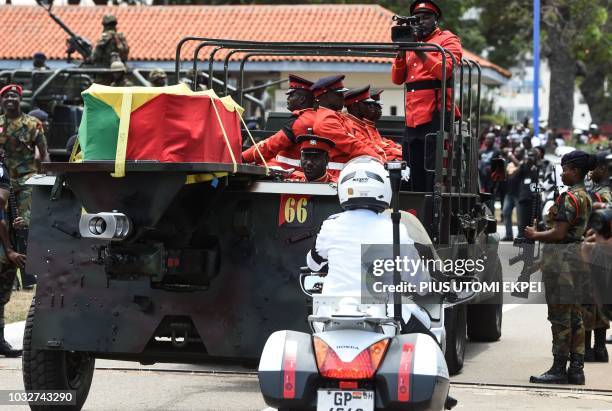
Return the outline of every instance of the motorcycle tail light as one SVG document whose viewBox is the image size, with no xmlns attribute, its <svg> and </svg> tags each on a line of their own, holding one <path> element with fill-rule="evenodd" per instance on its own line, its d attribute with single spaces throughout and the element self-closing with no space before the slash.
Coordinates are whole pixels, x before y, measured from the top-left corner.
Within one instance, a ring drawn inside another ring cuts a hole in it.
<svg viewBox="0 0 612 411">
<path fill-rule="evenodd" d="M 329 345 L 319 338 L 314 336 L 314 347 L 317 364 L 321 376 L 332 379 L 353 380 L 370 379 L 374 376 L 383 358 L 389 343 L 388 339 L 382 340 L 370 346 L 357 355 L 351 362 L 343 362 Z"/>
</svg>

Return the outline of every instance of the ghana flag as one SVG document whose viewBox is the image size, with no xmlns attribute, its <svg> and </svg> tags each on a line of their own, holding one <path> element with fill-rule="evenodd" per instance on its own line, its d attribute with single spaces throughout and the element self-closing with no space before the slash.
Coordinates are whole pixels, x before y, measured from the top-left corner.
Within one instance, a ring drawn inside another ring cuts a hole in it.
<svg viewBox="0 0 612 411">
<path fill-rule="evenodd" d="M 196 162 L 237 163 L 241 161 L 241 147 L 242 143 L 240 122 L 243 109 L 228 96 L 220 99 L 213 91 L 193 92 L 184 84 L 165 87 L 111 87 L 95 84 L 82 93 L 85 105 L 79 131 L 79 139 L 84 161 L 99 160 L 115 160 L 115 176 L 124 176 L 124 160 L 151 160 L 163 162 Z"/>
</svg>

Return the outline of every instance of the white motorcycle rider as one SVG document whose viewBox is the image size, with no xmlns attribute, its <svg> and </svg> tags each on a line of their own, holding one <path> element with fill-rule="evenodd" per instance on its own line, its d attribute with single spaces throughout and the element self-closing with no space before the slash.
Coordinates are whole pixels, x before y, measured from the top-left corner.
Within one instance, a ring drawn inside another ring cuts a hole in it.
<svg viewBox="0 0 612 411">
<path fill-rule="evenodd" d="M 309 268 L 316 272 L 327 271 L 320 296 L 313 296 L 313 314 L 309 318 L 313 334 L 291 331 L 277 331 L 270 336 L 263 350 L 258 372 L 261 390 L 267 404 L 280 410 L 298 410 L 311 409 L 337 411 L 356 410 L 371 411 L 375 409 L 428 410 L 450 409 L 457 402 L 449 396 L 449 374 L 438 338 L 430 330 L 432 314 L 436 324 L 444 324 L 442 298 L 435 295 L 428 311 L 415 304 L 384 304 L 362 300 L 362 244 L 377 244 L 390 250 L 393 243 L 393 222 L 383 211 L 390 207 L 392 195 L 389 173 L 381 163 L 369 157 L 359 157 L 348 163 L 339 176 L 338 193 L 343 212 L 329 217 L 323 224 L 307 260 Z M 420 258 L 412 240 L 398 219 L 400 252 L 410 258 Z M 429 281 L 427 270 L 416 270 L 410 274 L 410 281 Z M 425 231 L 420 225 L 418 235 Z"/>
</svg>

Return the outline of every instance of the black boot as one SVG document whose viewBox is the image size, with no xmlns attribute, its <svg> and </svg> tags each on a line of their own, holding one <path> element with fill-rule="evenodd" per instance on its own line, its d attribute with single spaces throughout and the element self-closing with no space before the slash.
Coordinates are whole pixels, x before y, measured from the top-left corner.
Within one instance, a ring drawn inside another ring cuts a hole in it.
<svg viewBox="0 0 612 411">
<path fill-rule="evenodd" d="M 12 358 L 19 357 L 22 355 L 22 350 L 17 350 L 12 348 L 12 347 L 4 338 L 4 327 L 0 328 L 0 355 L 4 355 L 3 356 Z"/>
<path fill-rule="evenodd" d="M 607 363 L 609 360 L 608 352 L 605 345 L 606 329 L 602 328 L 599 328 L 594 330 L 595 339 L 595 343 L 593 351 L 594 355 L 594 362 L 603 362 Z M 585 362 L 587 361 L 585 356 Z"/>
<path fill-rule="evenodd" d="M 569 384 L 580 385 L 585 385 L 584 364 L 584 355 L 581 354 L 571 353 L 570 358 L 570 365 L 567 371 L 567 380 Z"/>
<path fill-rule="evenodd" d="M 550 370 L 539 376 L 531 376 L 530 383 L 551 384 L 568 384 L 568 375 L 566 370 L 567 360 L 568 360 L 567 356 L 555 355 L 553 364 Z"/>
<path fill-rule="evenodd" d="M 591 345 L 591 343 L 592 331 L 585 331 L 585 354 L 584 361 L 587 362 L 594 362 L 595 360 L 595 353 Z"/>
</svg>

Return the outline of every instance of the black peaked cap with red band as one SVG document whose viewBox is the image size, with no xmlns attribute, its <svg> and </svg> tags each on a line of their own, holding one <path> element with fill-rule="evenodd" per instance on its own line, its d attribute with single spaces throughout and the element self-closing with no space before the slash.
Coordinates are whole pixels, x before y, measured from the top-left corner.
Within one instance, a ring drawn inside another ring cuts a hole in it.
<svg viewBox="0 0 612 411">
<path fill-rule="evenodd" d="M 369 85 L 362 87 L 348 90 L 345 94 L 345 106 L 351 105 L 361 101 L 366 102 L 374 102 L 370 95 L 370 86 Z"/>
<path fill-rule="evenodd" d="M 289 74 L 288 78 L 289 80 L 289 89 L 286 94 L 289 94 L 296 90 L 300 89 L 310 91 L 310 87 L 314 84 L 313 82 L 293 74 Z"/>
<path fill-rule="evenodd" d="M 430 0 L 415 0 L 410 6 L 410 14 L 413 15 L 420 12 L 429 12 L 435 14 L 438 18 L 442 18 L 442 13 L 441 9 L 434 1 Z"/>
<path fill-rule="evenodd" d="M 330 91 L 340 92 L 343 93 L 349 89 L 344 88 L 343 81 L 345 77 L 344 75 L 331 75 L 333 76 L 324 77 L 319 79 L 312 85 L 310 89 L 314 94 L 315 98 Z"/>
<path fill-rule="evenodd" d="M 331 139 L 315 135 L 308 134 L 298 136 L 296 140 L 300 147 L 300 151 L 316 150 L 323 151 L 329 153 L 330 150 L 335 147 L 335 143 Z"/>
</svg>

